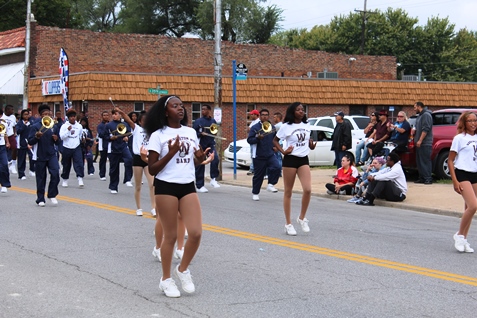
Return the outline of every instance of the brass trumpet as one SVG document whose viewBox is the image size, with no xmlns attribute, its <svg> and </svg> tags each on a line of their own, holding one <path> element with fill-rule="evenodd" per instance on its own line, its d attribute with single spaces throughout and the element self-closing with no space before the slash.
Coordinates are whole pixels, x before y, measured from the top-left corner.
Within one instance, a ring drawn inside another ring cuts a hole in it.
<svg viewBox="0 0 477 318">
<path fill-rule="evenodd" d="M 218 133 L 219 129 L 218 125 L 214 123 L 209 127 L 201 127 L 204 129 L 209 129 L 210 133 L 205 133 L 205 135 L 219 139 L 226 140 L 226 138 L 217 136 L 215 135 Z"/>
<path fill-rule="evenodd" d="M 127 128 L 125 124 L 121 123 L 120 122 L 117 126 L 117 129 L 112 132 L 112 133 L 114 136 L 116 132 L 118 134 L 115 136 L 121 135 L 119 136 L 125 137 L 131 135 L 131 132 L 127 132 Z"/>
<path fill-rule="evenodd" d="M 2 135 L 6 133 L 6 126 L 4 124 L 0 124 L 0 135 Z"/>
<path fill-rule="evenodd" d="M 258 131 L 259 135 L 262 130 L 264 133 L 260 135 L 264 136 L 271 133 L 275 132 L 276 130 L 274 127 L 272 130 L 272 124 L 268 121 L 266 121 L 262 123 L 262 128 Z"/>
<path fill-rule="evenodd" d="M 54 120 L 49 116 L 44 116 L 46 117 L 42 117 L 41 121 L 42 127 L 39 131 L 41 133 L 43 133 L 50 129 L 52 129 L 55 124 Z"/>
</svg>

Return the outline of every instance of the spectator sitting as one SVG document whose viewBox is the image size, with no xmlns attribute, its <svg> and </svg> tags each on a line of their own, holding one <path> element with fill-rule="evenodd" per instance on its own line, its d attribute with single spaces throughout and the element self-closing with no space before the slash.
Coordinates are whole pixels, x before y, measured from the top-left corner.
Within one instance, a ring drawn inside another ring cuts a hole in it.
<svg viewBox="0 0 477 318">
<path fill-rule="evenodd" d="M 369 183 L 364 200 L 355 203 L 361 205 L 373 206 L 375 198 L 381 198 L 390 201 L 399 202 L 404 201 L 406 197 L 407 187 L 406 179 L 401 164 L 400 159 L 398 154 L 391 152 L 387 157 L 387 168 L 378 172 L 376 175 L 369 175 L 368 177 Z"/>
<path fill-rule="evenodd" d="M 355 203 L 364 199 L 364 195 L 369 182 L 367 178 L 370 175 L 374 175 L 378 173 L 382 169 L 386 168 L 386 160 L 382 157 L 375 157 L 371 163 L 366 169 L 362 176 L 361 176 L 356 184 L 355 191 L 356 195 L 352 198 L 346 201 L 350 203 Z"/>
<path fill-rule="evenodd" d="M 346 152 L 341 161 L 341 168 L 337 169 L 337 173 L 334 179 L 334 184 L 328 183 L 325 185 L 327 189 L 327 194 L 344 194 L 351 195 L 354 187 L 359 177 L 359 173 L 357 169 L 354 165 L 354 157 L 351 152 Z"/>
</svg>

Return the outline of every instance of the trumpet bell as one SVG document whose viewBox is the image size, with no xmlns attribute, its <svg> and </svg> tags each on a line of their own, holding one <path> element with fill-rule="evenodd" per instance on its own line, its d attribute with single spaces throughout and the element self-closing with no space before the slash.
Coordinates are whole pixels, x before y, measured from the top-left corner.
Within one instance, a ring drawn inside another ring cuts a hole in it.
<svg viewBox="0 0 477 318">
<path fill-rule="evenodd" d="M 0 124 L 0 135 L 2 135 L 6 133 L 6 126 L 4 124 Z"/>
<path fill-rule="evenodd" d="M 211 134 L 216 135 L 218 132 L 218 125 L 216 124 L 212 124 L 209 128 Z"/>
<path fill-rule="evenodd" d="M 123 135 L 127 132 L 127 126 L 121 123 L 117 125 L 117 129 L 116 129 L 118 133 L 118 134 Z"/>
<path fill-rule="evenodd" d="M 46 116 L 41 119 L 42 128 L 40 130 L 41 133 L 43 133 L 48 130 L 52 128 L 55 124 L 54 120 L 51 117 L 47 116 Z"/>
<path fill-rule="evenodd" d="M 272 124 L 271 126 L 270 122 L 267 121 L 262 123 L 262 131 L 266 133 L 268 133 L 272 131 Z"/>
</svg>

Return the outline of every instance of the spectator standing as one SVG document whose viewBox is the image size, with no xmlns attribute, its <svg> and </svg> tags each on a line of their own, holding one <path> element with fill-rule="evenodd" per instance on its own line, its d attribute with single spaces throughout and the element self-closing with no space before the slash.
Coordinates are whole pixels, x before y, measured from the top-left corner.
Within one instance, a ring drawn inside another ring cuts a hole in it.
<svg viewBox="0 0 477 318">
<path fill-rule="evenodd" d="M 341 167 L 341 160 L 345 154 L 347 150 L 352 148 L 352 142 L 351 127 L 349 123 L 344 120 L 344 112 L 339 111 L 334 114 L 336 117 L 336 125 L 334 129 L 331 150 L 335 152 L 335 162 L 338 169 Z"/>
<path fill-rule="evenodd" d="M 415 183 L 422 183 L 428 185 L 432 184 L 432 162 L 431 158 L 432 148 L 433 134 L 432 130 L 433 124 L 432 112 L 419 101 L 414 104 L 414 109 L 417 115 L 415 127 L 414 142 L 416 149 L 416 163 L 419 176 Z"/>
<path fill-rule="evenodd" d="M 328 194 L 332 194 L 351 195 L 359 176 L 359 173 L 357 169 L 354 165 L 354 158 L 351 152 L 346 152 L 342 158 L 341 167 L 337 170 L 336 175 L 333 183 L 328 183 L 325 185 Z"/>
<path fill-rule="evenodd" d="M 388 128 L 392 124 L 388 119 L 388 114 L 386 110 L 381 110 L 378 114 L 378 120 L 376 124 L 370 139 L 374 139 L 367 146 L 370 155 L 375 156 L 380 154 L 383 149 L 384 145 L 384 141 L 388 140 L 390 136 Z"/>
<path fill-rule="evenodd" d="M 267 169 L 268 171 L 268 182 L 267 191 L 275 193 L 279 191 L 274 186 L 278 181 L 281 169 L 275 156 L 273 148 L 273 140 L 275 136 L 275 132 L 271 133 L 276 129 L 269 121 L 269 111 L 263 108 L 260 112 L 260 120 L 256 125 L 252 126 L 247 139 L 248 143 L 256 146 L 255 154 L 252 159 L 254 163 L 254 175 L 252 180 L 253 184 L 252 191 L 252 199 L 255 201 L 259 201 L 259 194 Z M 271 126 L 271 132 L 269 133 L 264 132 L 262 128 L 264 123 L 268 122 Z"/>
<path fill-rule="evenodd" d="M 357 144 L 355 153 L 355 157 L 358 162 L 357 163 L 358 166 L 362 166 L 368 160 L 369 156 L 369 152 L 366 147 L 366 146 L 373 140 L 369 138 L 373 132 L 377 121 L 376 117 L 376 113 L 373 112 L 370 117 L 370 121 L 364 130 L 365 136 L 365 138 L 362 138 L 358 144 Z"/>
<path fill-rule="evenodd" d="M 396 147 L 392 151 L 399 154 L 403 153 L 407 151 L 407 145 L 409 141 L 409 137 L 411 129 L 411 127 L 407 119 L 407 115 L 404 111 L 400 111 L 397 117 L 397 121 L 393 124 L 390 125 L 388 129 L 391 134 L 390 141 L 396 145 Z"/>
<path fill-rule="evenodd" d="M 108 152 L 108 144 L 109 144 L 108 140 L 109 132 L 106 126 L 110 120 L 110 115 L 108 111 L 102 111 L 102 119 L 101 123 L 97 127 L 98 139 L 98 149 L 100 153 L 99 170 L 100 181 L 106 181 L 106 167 Z"/>
<path fill-rule="evenodd" d="M 260 120 L 259 118 L 260 114 L 258 110 L 254 109 L 249 113 L 251 121 L 247 130 L 247 133 L 249 133 L 252 126 L 259 122 Z M 249 170 L 247 173 L 247 175 L 253 175 L 254 173 L 253 155 L 255 151 L 255 147 L 256 146 L 252 145 L 250 147 L 252 162 L 250 166 Z"/>
<path fill-rule="evenodd" d="M 215 139 L 210 132 L 210 128 L 213 124 L 217 124 L 215 120 L 212 116 L 212 109 L 210 105 L 202 105 L 201 109 L 202 117 L 194 121 L 193 127 L 196 131 L 199 142 L 202 149 L 210 148 L 209 154 L 214 154 L 214 158 L 210 164 L 210 179 L 211 177 L 210 185 L 215 188 L 219 188 L 220 184 L 215 180 L 219 175 L 219 157 L 214 146 L 216 145 Z M 206 193 L 209 191 L 205 186 L 205 165 L 200 165 L 196 167 L 196 184 L 197 192 Z"/>
<path fill-rule="evenodd" d="M 465 208 L 464 213 L 461 219 L 459 230 L 454 234 L 455 248 L 460 252 L 472 253 L 474 252 L 467 240 L 468 234 L 473 217 L 477 209 L 477 151 L 477 117 L 475 113 L 471 112 L 464 112 L 460 117 L 457 124 L 457 134 L 453 139 L 448 159 L 449 170 L 451 175 L 454 191 L 461 195 L 465 203 Z"/>
<path fill-rule="evenodd" d="M 381 198 L 387 200 L 387 201 L 400 202 L 405 200 L 407 191 L 407 185 L 405 176 L 400 161 L 399 155 L 393 152 L 392 152 L 387 156 L 387 160 L 386 162 L 387 168 L 380 170 L 376 175 L 370 175 L 367 177 L 369 182 L 364 200 L 356 202 L 356 204 L 361 205 L 373 206 L 375 198 Z"/>
</svg>

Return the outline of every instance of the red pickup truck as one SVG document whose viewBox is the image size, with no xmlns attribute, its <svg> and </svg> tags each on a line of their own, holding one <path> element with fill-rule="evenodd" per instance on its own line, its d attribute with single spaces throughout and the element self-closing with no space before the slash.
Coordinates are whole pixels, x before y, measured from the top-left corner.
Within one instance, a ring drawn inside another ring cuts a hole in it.
<svg viewBox="0 0 477 318">
<path fill-rule="evenodd" d="M 437 178 L 442 179 L 450 179 L 449 167 L 447 161 L 450 148 L 454 137 L 457 133 L 456 127 L 456 123 L 461 114 L 466 111 L 473 111 L 477 113 L 477 109 L 466 109 L 456 108 L 454 109 L 446 109 L 434 111 L 432 114 L 433 118 L 433 141 L 431 158 L 433 166 L 433 171 Z M 417 169 L 414 143 L 412 135 L 408 147 L 408 152 L 401 154 L 401 162 L 404 169 L 411 170 Z M 410 118 L 410 123 L 413 127 L 415 120 L 414 116 Z"/>
</svg>

